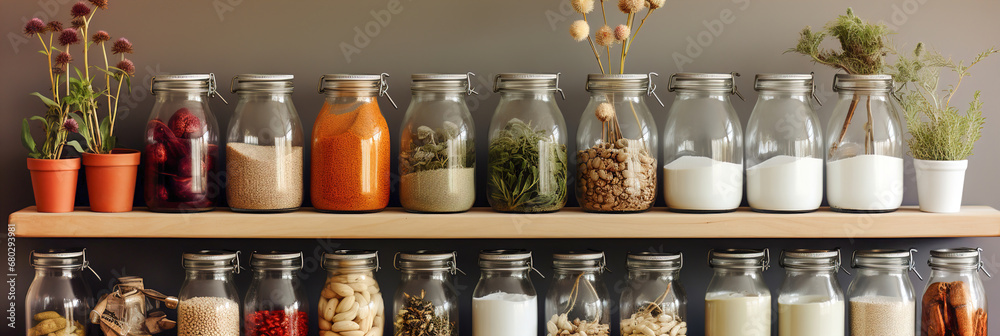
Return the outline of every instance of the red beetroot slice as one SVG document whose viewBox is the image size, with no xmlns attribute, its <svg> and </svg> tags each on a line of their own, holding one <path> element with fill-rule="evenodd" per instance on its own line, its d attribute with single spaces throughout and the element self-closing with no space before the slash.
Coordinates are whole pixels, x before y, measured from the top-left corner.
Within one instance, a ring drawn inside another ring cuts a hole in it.
<svg viewBox="0 0 1000 336">
<path fill-rule="evenodd" d="M 203 128 L 202 121 L 187 108 L 181 108 L 173 114 L 168 123 L 170 129 L 175 137 L 180 138 L 188 139 L 201 137 L 204 133 Z"/>
<path fill-rule="evenodd" d="M 147 145 L 146 152 L 146 156 L 151 164 L 160 165 L 166 163 L 169 157 L 168 156 L 167 150 L 165 145 L 161 143 L 157 143 L 153 144 Z"/>
</svg>

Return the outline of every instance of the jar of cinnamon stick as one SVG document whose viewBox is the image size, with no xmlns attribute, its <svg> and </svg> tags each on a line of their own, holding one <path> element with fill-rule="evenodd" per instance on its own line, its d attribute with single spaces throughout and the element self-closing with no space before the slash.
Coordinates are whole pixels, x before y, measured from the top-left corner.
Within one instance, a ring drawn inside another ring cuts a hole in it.
<svg viewBox="0 0 1000 336">
<path fill-rule="evenodd" d="M 991 276 L 983 267 L 981 248 L 932 249 L 928 263 L 932 270 L 931 277 L 925 290 L 922 300 L 920 328 L 922 336 L 943 336 L 947 335 L 964 336 L 987 336 L 987 314 L 988 310 L 987 299 L 983 284 L 978 274 L 981 269 L 987 276 Z"/>
</svg>

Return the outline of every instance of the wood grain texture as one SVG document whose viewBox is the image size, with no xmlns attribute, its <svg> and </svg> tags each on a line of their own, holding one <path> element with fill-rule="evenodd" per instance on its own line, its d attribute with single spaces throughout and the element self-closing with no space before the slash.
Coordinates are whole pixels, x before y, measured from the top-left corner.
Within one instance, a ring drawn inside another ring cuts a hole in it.
<svg viewBox="0 0 1000 336">
<path fill-rule="evenodd" d="M 831 212 L 827 209 L 805 214 L 769 214 L 752 212 L 746 209 L 724 214 L 680 214 L 659 209 L 637 214 L 606 214 L 586 213 L 576 208 L 569 208 L 555 213 L 526 215 L 497 213 L 485 208 L 476 208 L 466 213 L 452 214 L 414 214 L 395 208 L 372 214 L 330 214 L 314 212 L 307 209 L 285 214 L 242 214 L 224 210 L 193 214 L 161 214 L 141 210 L 114 214 L 89 212 L 84 207 L 75 212 L 58 214 L 38 213 L 33 206 L 11 214 L 9 219 L 18 237 L 157 238 L 356 238 L 417 239 L 506 238 L 905 238 L 928 237 L 1000 237 L 1000 211 L 984 206 L 967 206 L 958 214 L 938 214 L 921 212 L 915 207 L 905 207 L 896 212 L 884 214 L 847 214 Z"/>
</svg>

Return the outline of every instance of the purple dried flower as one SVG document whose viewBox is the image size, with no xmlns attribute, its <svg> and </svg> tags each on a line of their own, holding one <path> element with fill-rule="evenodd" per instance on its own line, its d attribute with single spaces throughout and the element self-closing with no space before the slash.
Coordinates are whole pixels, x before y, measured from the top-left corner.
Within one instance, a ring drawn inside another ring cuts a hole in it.
<svg viewBox="0 0 1000 336">
<path fill-rule="evenodd" d="M 52 21 L 47 24 L 47 28 L 50 32 L 55 33 L 61 32 L 63 29 L 63 25 L 61 22 L 57 21 Z"/>
<path fill-rule="evenodd" d="M 110 36 L 107 32 L 102 30 L 103 31 L 99 31 L 92 36 L 92 40 L 95 44 L 99 44 L 110 40 Z"/>
<path fill-rule="evenodd" d="M 72 55 L 67 52 L 61 52 L 57 55 L 56 60 L 56 64 L 60 66 L 68 64 L 72 62 L 73 60 Z"/>
<path fill-rule="evenodd" d="M 75 4 L 71 7 L 71 13 L 72 17 L 77 18 L 86 17 L 84 16 L 90 15 L 93 10 L 82 1 Z"/>
<path fill-rule="evenodd" d="M 117 39 L 114 43 L 112 48 L 113 54 L 122 54 L 126 53 L 130 54 L 133 53 L 133 46 L 131 42 L 126 38 L 122 37 L 122 38 Z"/>
<path fill-rule="evenodd" d="M 24 28 L 24 33 L 29 36 L 31 36 L 45 32 L 46 28 L 45 23 L 41 20 L 37 18 L 33 18 L 27 22 Z"/>
<path fill-rule="evenodd" d="M 64 129 L 72 133 L 77 133 L 79 130 L 79 126 L 75 119 L 69 118 L 68 118 L 64 121 L 63 125 L 63 129 Z"/>
<path fill-rule="evenodd" d="M 77 29 L 81 29 L 85 28 L 87 24 L 86 20 L 82 17 L 78 17 L 71 20 L 71 27 Z"/>
<path fill-rule="evenodd" d="M 73 28 L 68 28 L 61 31 L 59 37 L 59 41 L 60 45 L 65 46 L 75 44 L 80 42 L 80 38 L 79 34 L 77 30 Z"/>
<path fill-rule="evenodd" d="M 131 60 L 127 59 L 123 59 L 123 60 L 119 62 L 115 67 L 119 69 L 125 73 L 130 76 L 134 74 L 135 72 L 135 68 L 134 64 Z"/>
<path fill-rule="evenodd" d="M 90 0 L 89 2 L 95 6 L 95 7 L 103 10 L 108 8 L 108 0 Z"/>
</svg>

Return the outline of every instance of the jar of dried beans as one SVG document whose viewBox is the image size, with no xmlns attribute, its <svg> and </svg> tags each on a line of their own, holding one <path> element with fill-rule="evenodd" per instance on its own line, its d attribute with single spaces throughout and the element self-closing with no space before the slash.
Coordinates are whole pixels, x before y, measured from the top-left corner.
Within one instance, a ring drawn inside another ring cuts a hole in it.
<svg viewBox="0 0 1000 336">
<path fill-rule="evenodd" d="M 246 74 L 233 77 L 231 92 L 239 94 L 239 100 L 230 123 L 226 147 L 227 189 L 227 198 L 230 209 L 239 212 L 280 212 L 297 210 L 301 205 L 303 196 L 303 150 L 304 136 L 301 123 L 292 100 L 293 75 L 260 75 Z"/>
<path fill-rule="evenodd" d="M 210 109 L 208 99 L 217 95 L 215 78 L 213 74 L 171 75 L 153 77 L 151 91 L 156 99 L 146 127 L 144 185 L 144 197 L 149 210 L 159 212 L 199 212 L 213 209 L 213 199 L 219 196 L 223 186 L 216 167 L 219 136 L 216 120 Z"/>
<path fill-rule="evenodd" d="M 398 253 L 395 259 L 396 267 L 401 273 L 401 281 L 394 297 L 394 336 L 458 336 L 459 309 L 458 294 L 453 281 L 453 275 L 460 271 L 457 267 L 456 253 L 443 251 L 421 251 Z"/>
<path fill-rule="evenodd" d="M 917 250 L 869 250 L 855 251 L 853 259 L 853 267 L 857 270 L 847 292 L 848 297 L 851 335 L 856 336 L 914 336 L 916 328 L 916 315 L 915 292 L 908 273 L 912 271 L 916 274 L 913 254 Z"/>
<path fill-rule="evenodd" d="M 387 94 L 387 74 L 375 75 L 355 75 L 334 74 L 322 76 L 319 91 L 325 95 L 326 99 L 313 127 L 311 154 L 311 203 L 317 210 L 332 212 L 371 212 L 383 210 L 388 204 L 390 189 L 390 137 L 387 124 L 380 111 L 376 98 Z"/>
<path fill-rule="evenodd" d="M 569 335 L 610 336 L 610 318 L 609 295 L 603 278 L 606 262 L 604 253 L 599 251 L 588 251 L 586 252 L 566 252 L 553 255 L 553 279 L 547 294 L 545 305 L 546 326 L 547 336 Z"/>
<path fill-rule="evenodd" d="M 251 257 L 250 263 L 253 271 L 253 278 L 248 290 L 244 303 L 244 316 L 245 336 L 306 336 L 308 332 L 308 301 L 301 289 L 301 284 L 297 273 L 302 269 L 303 257 L 301 252 L 272 251 L 264 253 L 254 253 Z"/>
<path fill-rule="evenodd" d="M 672 105 L 663 133 L 663 188 L 667 207 L 674 211 L 707 213 L 733 211 L 741 204 L 743 193 L 743 143 L 742 126 L 730 100 L 730 95 L 735 94 L 739 95 L 735 81 L 738 74 L 677 73 L 671 76 L 668 90 L 678 93 Z"/>
<path fill-rule="evenodd" d="M 408 211 L 436 213 L 461 212 L 471 208 L 475 199 L 475 128 L 472 116 L 465 102 L 465 96 L 476 93 L 471 83 L 472 73 L 464 74 L 416 74 L 412 76 L 412 99 L 404 117 L 400 138 L 399 168 L 400 178 L 399 195 L 402 206 Z"/>
<path fill-rule="evenodd" d="M 383 334 L 385 320 L 383 296 L 373 274 L 379 269 L 378 251 L 354 250 L 338 250 L 324 255 L 323 266 L 327 273 L 326 281 L 319 299 L 318 310 L 320 335 L 345 335 L 378 336 Z"/>
<path fill-rule="evenodd" d="M 662 253 L 642 252 L 628 254 L 627 259 L 628 274 L 626 279 L 627 284 L 622 293 L 620 303 L 621 335 L 626 336 L 666 335 L 675 336 L 687 335 L 686 294 L 679 281 L 679 272 L 683 264 L 683 255 L 679 253 Z"/>
<path fill-rule="evenodd" d="M 723 250 L 710 250 L 709 255 L 709 264 L 715 271 L 707 287 L 705 298 L 705 336 L 771 336 L 771 295 L 767 285 L 763 280 L 763 271 L 769 267 L 769 251 L 753 249 L 725 249 Z"/>
<path fill-rule="evenodd" d="M 87 283 L 81 275 L 81 271 L 90 269 L 85 249 L 73 249 L 71 250 L 48 250 L 40 252 L 32 251 L 30 259 L 35 271 L 35 276 L 28 289 L 25 299 L 25 308 L 24 313 L 26 334 L 30 336 L 35 335 L 85 336 L 89 323 L 88 317 L 94 305 L 94 299 Z M 14 301 L 10 301 L 13 310 Z"/>
<path fill-rule="evenodd" d="M 240 300 L 232 276 L 240 271 L 238 252 L 217 250 L 204 250 L 182 254 L 185 277 L 178 295 L 179 303 L 177 313 L 177 336 L 211 335 L 222 336 L 240 336 Z"/>
<path fill-rule="evenodd" d="M 582 210 L 598 212 L 634 212 L 648 210 L 655 200 L 656 190 L 658 132 L 654 121 L 645 101 L 645 96 L 655 95 L 652 79 L 655 73 L 645 74 L 589 74 L 586 89 L 591 92 L 590 101 L 584 111 L 578 128 L 576 161 L 577 167 L 576 196 Z"/>
<path fill-rule="evenodd" d="M 489 138 L 489 161 L 487 169 L 488 200 L 494 211 L 518 213 L 536 213 L 557 211 L 565 205 L 567 193 L 567 181 L 566 124 L 555 99 L 555 92 L 561 93 L 558 74 L 512 74 L 497 74 L 494 83 L 494 91 L 501 94 L 500 102 L 491 120 Z"/>
<path fill-rule="evenodd" d="M 779 336 L 811 335 L 816 336 L 845 336 L 845 310 L 844 295 L 837 277 L 842 264 L 840 250 L 818 250 L 794 249 L 782 251 L 781 263 L 785 270 L 785 277 L 779 291 L 778 301 L 779 311 Z"/>
<path fill-rule="evenodd" d="M 931 250 L 928 263 L 932 271 L 922 299 L 920 324 L 922 336 L 944 336 L 949 335 L 988 336 L 988 313 L 987 296 L 979 274 L 979 270 L 990 276 L 984 267 L 981 248 L 955 248 Z"/>
</svg>

